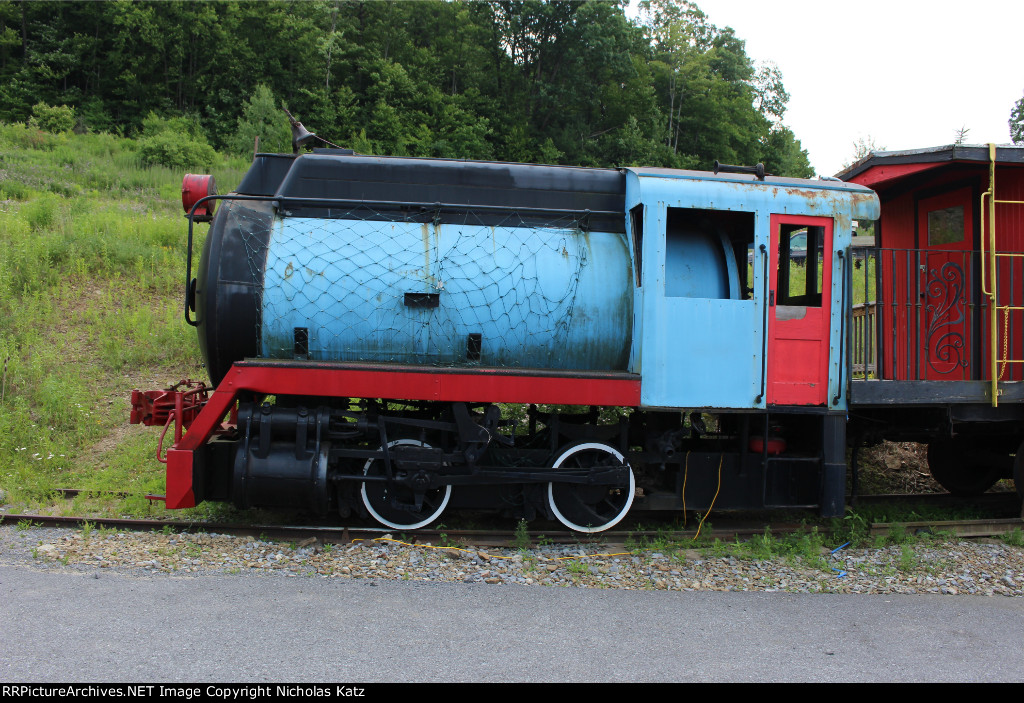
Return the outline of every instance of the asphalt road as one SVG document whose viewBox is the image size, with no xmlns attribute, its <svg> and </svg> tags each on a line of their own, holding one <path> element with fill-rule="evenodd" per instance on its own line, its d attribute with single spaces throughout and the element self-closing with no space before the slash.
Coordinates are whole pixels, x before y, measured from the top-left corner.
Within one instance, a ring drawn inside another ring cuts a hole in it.
<svg viewBox="0 0 1024 703">
<path fill-rule="evenodd" d="M 93 570 L 82 573 L 0 566 L 0 679 L 5 682 L 344 682 L 796 681 L 1024 681 L 1024 598 L 960 596 L 879 596 L 639 591 L 282 577 L 212 576 L 131 576 Z"/>
</svg>

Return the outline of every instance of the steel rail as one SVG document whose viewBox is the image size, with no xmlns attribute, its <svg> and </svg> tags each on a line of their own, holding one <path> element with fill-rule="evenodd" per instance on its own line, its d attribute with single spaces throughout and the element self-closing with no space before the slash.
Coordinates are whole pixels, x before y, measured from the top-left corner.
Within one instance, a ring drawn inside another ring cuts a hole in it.
<svg viewBox="0 0 1024 703">
<path fill-rule="evenodd" d="M 403 542 L 457 547 L 463 545 L 513 548 L 516 537 L 511 530 L 456 529 L 434 529 L 405 532 L 383 527 L 251 524 L 232 524 L 189 521 L 172 521 L 147 519 L 101 518 L 23 514 L 0 514 L 0 524 L 82 528 L 86 523 L 94 528 L 110 528 L 140 531 L 211 532 L 236 536 L 250 536 L 262 539 L 300 541 L 312 538 L 321 543 L 346 544 L 362 540 L 372 540 L 388 536 Z M 1024 528 L 1024 517 L 996 519 L 870 523 L 870 535 L 886 536 L 898 530 L 915 534 L 945 532 L 961 537 L 993 537 Z M 603 546 L 622 545 L 644 539 L 683 542 L 696 537 L 697 529 L 671 530 L 614 530 L 588 535 L 562 530 L 536 530 L 531 530 L 530 545 L 550 544 L 597 545 Z M 769 525 L 763 522 L 737 523 L 731 525 L 720 523 L 710 536 L 727 539 L 759 536 L 769 531 L 773 534 L 797 534 L 808 531 L 808 526 L 794 523 Z"/>
<path fill-rule="evenodd" d="M 1020 499 L 1014 491 L 984 493 L 978 496 L 964 497 L 946 493 L 927 493 L 846 495 L 846 503 L 852 506 L 861 505 L 873 505 L 889 503 L 908 504 L 919 503 L 923 505 L 993 507 L 1011 507 Z M 64 498 L 70 499 L 83 494 L 89 497 L 108 497 L 125 498 L 134 496 L 138 497 L 141 494 L 121 491 L 66 488 L 56 488 L 51 492 Z M 162 502 L 162 497 L 147 494 L 141 496 L 152 502 Z"/>
</svg>

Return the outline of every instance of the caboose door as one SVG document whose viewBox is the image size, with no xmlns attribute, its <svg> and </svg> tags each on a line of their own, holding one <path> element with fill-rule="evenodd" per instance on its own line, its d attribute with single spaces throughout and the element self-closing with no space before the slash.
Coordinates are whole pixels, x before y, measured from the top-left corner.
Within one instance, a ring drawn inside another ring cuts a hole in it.
<svg viewBox="0 0 1024 703">
<path fill-rule="evenodd" d="M 928 380 L 962 380 L 971 378 L 971 305 L 973 230 L 973 199 L 970 187 L 920 200 L 918 204 L 917 247 L 920 251 L 917 263 L 918 295 L 921 310 L 919 343 L 916 352 L 920 378 Z"/>
<path fill-rule="evenodd" d="M 823 405 L 827 404 L 831 316 L 831 304 L 833 223 L 832 218 L 777 215 L 772 215 L 769 278 L 766 400 L 769 405 Z"/>
</svg>

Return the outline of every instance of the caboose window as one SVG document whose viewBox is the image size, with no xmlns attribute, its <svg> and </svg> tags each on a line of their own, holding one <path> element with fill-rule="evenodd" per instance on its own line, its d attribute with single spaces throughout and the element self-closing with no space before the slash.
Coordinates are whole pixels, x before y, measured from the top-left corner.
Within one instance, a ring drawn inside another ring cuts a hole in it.
<svg viewBox="0 0 1024 703">
<path fill-rule="evenodd" d="M 928 211 L 928 246 L 959 243 L 964 241 L 965 237 L 964 218 L 964 208 L 960 206 Z"/>
</svg>

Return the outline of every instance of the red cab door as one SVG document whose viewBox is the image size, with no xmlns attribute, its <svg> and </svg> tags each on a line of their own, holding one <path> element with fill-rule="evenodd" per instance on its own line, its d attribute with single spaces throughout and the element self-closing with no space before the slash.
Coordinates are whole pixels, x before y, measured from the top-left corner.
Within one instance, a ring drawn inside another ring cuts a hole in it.
<svg viewBox="0 0 1024 703">
<path fill-rule="evenodd" d="M 833 224 L 832 218 L 772 215 L 769 280 L 766 402 L 770 405 L 797 405 L 806 406 L 827 404 L 829 351 L 831 316 L 830 300 L 832 259 Z"/>
</svg>

